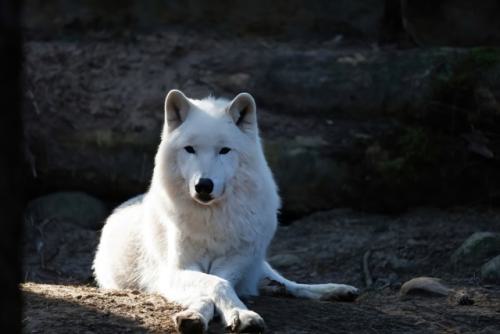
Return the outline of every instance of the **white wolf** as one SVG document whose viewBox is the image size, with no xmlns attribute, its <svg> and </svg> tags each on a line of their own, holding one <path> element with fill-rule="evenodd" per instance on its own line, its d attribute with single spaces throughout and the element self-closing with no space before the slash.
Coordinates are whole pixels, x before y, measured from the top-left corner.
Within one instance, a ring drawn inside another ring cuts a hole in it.
<svg viewBox="0 0 500 334">
<path fill-rule="evenodd" d="M 265 260 L 266 252 L 277 226 L 277 214 L 280 204 L 277 188 L 264 156 L 259 137 L 255 101 L 249 93 L 241 93 L 232 100 L 208 98 L 201 100 L 188 99 L 181 91 L 171 90 L 165 99 L 165 124 L 155 163 L 151 185 L 148 192 L 123 204 L 114 211 L 105 224 L 94 263 L 95 277 L 100 287 L 113 289 L 130 288 L 162 294 L 169 301 L 178 303 L 187 308 L 173 317 L 179 332 L 205 332 L 216 311 L 230 330 L 238 332 L 259 332 L 264 330 L 264 321 L 258 314 L 247 309 L 237 295 L 257 295 L 259 281 L 266 278 L 279 282 L 293 296 L 315 299 L 354 299 L 358 290 L 351 286 L 339 284 L 325 284 L 309 285 L 296 283 L 281 276 Z"/>
</svg>

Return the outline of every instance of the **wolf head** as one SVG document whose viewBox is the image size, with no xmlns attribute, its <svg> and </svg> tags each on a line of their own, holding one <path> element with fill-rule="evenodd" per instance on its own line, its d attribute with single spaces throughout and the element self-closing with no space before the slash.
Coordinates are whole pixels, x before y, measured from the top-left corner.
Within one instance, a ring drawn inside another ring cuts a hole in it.
<svg viewBox="0 0 500 334">
<path fill-rule="evenodd" d="M 261 155 L 255 103 L 251 95 L 247 93 L 238 94 L 232 101 L 222 99 L 208 98 L 201 100 L 188 99 L 181 91 L 173 90 L 168 93 L 165 102 L 165 123 L 163 131 L 162 142 L 156 158 L 156 167 L 161 169 L 163 185 L 173 197 L 192 200 L 201 205 L 212 205 L 220 200 L 230 193 L 235 191 L 238 183 L 240 187 L 243 182 L 235 182 L 236 178 L 248 173 L 248 168 L 252 163 L 252 159 Z"/>
</svg>

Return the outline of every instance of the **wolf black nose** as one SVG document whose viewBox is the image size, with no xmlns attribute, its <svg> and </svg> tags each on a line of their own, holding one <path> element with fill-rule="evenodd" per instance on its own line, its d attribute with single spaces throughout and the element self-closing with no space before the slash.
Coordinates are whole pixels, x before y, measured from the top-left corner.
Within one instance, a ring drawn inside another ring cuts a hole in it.
<svg viewBox="0 0 500 334">
<path fill-rule="evenodd" d="M 195 191 L 199 194 L 205 195 L 209 195 L 213 190 L 213 185 L 214 187 L 212 180 L 207 178 L 200 178 L 198 182 L 195 186 Z"/>
</svg>

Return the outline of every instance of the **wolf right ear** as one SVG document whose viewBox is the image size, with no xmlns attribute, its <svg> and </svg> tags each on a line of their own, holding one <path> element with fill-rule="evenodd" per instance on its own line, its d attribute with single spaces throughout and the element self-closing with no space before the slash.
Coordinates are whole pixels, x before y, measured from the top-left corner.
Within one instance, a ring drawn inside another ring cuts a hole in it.
<svg viewBox="0 0 500 334">
<path fill-rule="evenodd" d="M 165 102 L 165 121 L 169 132 L 172 131 L 182 124 L 186 118 L 190 108 L 190 103 L 187 97 L 180 91 L 174 89 L 169 92 L 166 97 Z"/>
<path fill-rule="evenodd" d="M 237 127 L 242 131 L 246 133 L 257 133 L 257 124 L 256 105 L 254 100 L 252 96 L 248 93 L 240 93 L 232 100 L 227 110 Z"/>
</svg>

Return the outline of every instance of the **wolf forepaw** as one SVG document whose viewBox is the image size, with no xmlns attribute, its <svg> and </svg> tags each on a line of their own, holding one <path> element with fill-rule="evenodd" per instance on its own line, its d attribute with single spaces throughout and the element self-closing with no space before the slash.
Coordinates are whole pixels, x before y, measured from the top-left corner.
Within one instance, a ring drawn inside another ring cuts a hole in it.
<svg viewBox="0 0 500 334">
<path fill-rule="evenodd" d="M 208 327 L 208 323 L 206 319 L 199 313 L 195 311 L 189 310 L 185 310 L 174 314 L 173 319 L 178 333 L 187 334 L 201 334 L 205 332 Z"/>
<path fill-rule="evenodd" d="M 254 312 L 249 310 L 236 310 L 232 315 L 227 327 L 231 332 L 238 333 L 263 333 L 265 330 L 265 323 L 261 316 Z"/>
</svg>

